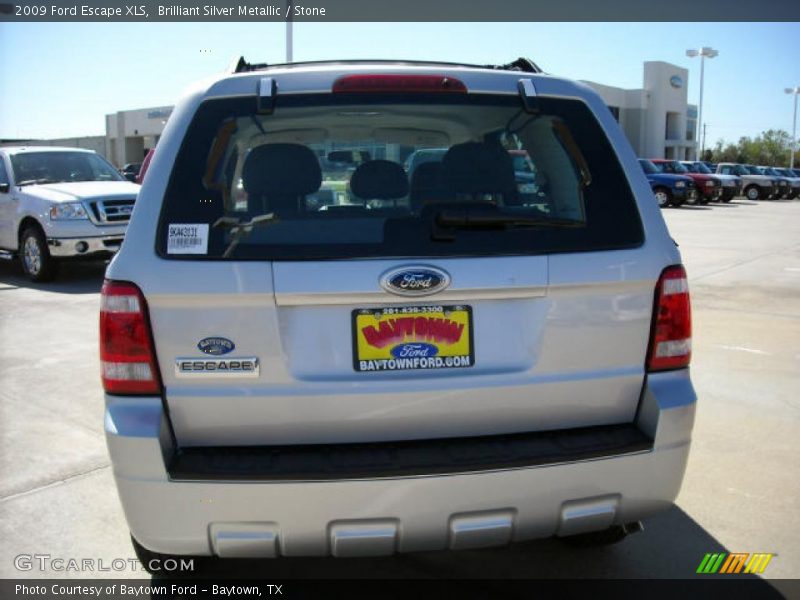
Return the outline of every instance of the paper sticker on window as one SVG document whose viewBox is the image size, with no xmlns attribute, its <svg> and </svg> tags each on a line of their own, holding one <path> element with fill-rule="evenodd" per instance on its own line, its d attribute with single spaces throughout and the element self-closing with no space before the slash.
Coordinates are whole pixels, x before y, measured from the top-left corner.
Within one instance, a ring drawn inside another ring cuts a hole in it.
<svg viewBox="0 0 800 600">
<path fill-rule="evenodd" d="M 208 248 L 209 224 L 169 224 L 167 247 L 167 254 L 207 254 Z"/>
</svg>

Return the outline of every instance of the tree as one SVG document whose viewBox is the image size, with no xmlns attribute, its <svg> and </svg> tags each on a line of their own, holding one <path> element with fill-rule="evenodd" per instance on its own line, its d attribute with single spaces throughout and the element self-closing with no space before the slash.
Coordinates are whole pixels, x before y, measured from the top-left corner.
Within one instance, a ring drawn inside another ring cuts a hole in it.
<svg viewBox="0 0 800 600">
<path fill-rule="evenodd" d="M 711 152 L 712 160 L 716 162 L 732 162 L 784 167 L 788 166 L 791 147 L 791 137 L 786 131 L 770 129 L 753 138 L 745 136 L 740 138 L 736 144 L 728 143 L 723 140 L 718 140 Z M 708 150 L 703 158 L 708 154 Z"/>
</svg>

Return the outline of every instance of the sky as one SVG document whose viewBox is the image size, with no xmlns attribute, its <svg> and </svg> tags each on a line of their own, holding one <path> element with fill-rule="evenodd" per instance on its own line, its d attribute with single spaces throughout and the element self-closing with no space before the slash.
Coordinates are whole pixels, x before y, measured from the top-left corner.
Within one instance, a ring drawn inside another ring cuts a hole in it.
<svg viewBox="0 0 800 600">
<path fill-rule="evenodd" d="M 783 92 L 786 87 L 800 86 L 800 62 L 797 51 L 800 23 L 294 23 L 294 57 L 295 61 L 352 58 L 422 59 L 500 65 L 521 56 L 532 58 L 547 73 L 625 88 L 642 87 L 642 63 L 647 60 L 666 61 L 689 69 L 689 102 L 698 103 L 700 60 L 686 57 L 685 49 L 711 45 L 720 55 L 705 62 L 704 119 L 707 125 L 707 147 L 722 138 L 731 142 L 775 127 L 792 132 L 793 98 Z M 250 62 L 285 62 L 285 24 L 273 23 L 0 23 L 0 138 L 53 138 L 105 134 L 104 115 L 118 111 L 174 104 L 191 83 L 224 70 L 234 57 L 243 56 Z"/>
</svg>

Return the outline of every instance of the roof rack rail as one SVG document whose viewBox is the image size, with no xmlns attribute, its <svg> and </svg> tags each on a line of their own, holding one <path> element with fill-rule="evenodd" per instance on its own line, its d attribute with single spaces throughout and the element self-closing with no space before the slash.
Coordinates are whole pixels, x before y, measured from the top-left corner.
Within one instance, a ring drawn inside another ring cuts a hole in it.
<svg viewBox="0 0 800 600">
<path fill-rule="evenodd" d="M 325 60 L 275 64 L 271 65 L 267 63 L 248 63 L 243 56 L 232 64 L 230 71 L 234 73 L 249 72 L 263 70 L 273 67 L 283 67 L 302 66 L 320 64 L 366 64 L 379 63 L 442 66 L 453 66 L 499 70 L 504 70 L 534 73 L 541 73 L 542 71 L 532 60 L 522 57 L 503 65 L 479 65 L 475 64 L 440 61 L 398 60 L 393 59 L 387 60 L 374 59 L 370 60 L 361 59 L 351 60 Z"/>
<path fill-rule="evenodd" d="M 520 57 L 510 63 L 503 65 L 488 65 L 486 66 L 493 69 L 536 73 L 540 73 L 543 71 L 531 60 L 524 57 Z"/>
<path fill-rule="evenodd" d="M 258 64 L 248 63 L 243 56 L 240 56 L 237 61 L 234 62 L 231 69 L 231 73 L 236 73 L 247 72 L 265 69 L 269 67 L 269 63 L 262 63 Z"/>
</svg>

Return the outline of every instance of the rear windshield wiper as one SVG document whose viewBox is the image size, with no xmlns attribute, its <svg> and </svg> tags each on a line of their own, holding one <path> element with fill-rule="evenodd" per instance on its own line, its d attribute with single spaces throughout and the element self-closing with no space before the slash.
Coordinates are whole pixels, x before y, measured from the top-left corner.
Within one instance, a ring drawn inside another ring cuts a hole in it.
<svg viewBox="0 0 800 600">
<path fill-rule="evenodd" d="M 445 209 L 438 212 L 435 217 L 432 237 L 433 241 L 451 241 L 455 238 L 453 230 L 462 229 L 471 229 L 476 230 L 515 227 L 570 228 L 585 227 L 585 222 L 580 220 L 541 216 L 536 215 L 508 213 L 494 210 Z"/>
<path fill-rule="evenodd" d="M 212 228 L 220 227 L 229 228 L 231 235 L 231 241 L 223 254 L 223 258 L 229 258 L 238 244 L 250 234 L 254 228 L 263 225 L 278 221 L 274 213 L 267 213 L 255 216 L 248 220 L 239 220 L 238 218 L 226 216 L 218 218 L 213 224 Z"/>
</svg>

